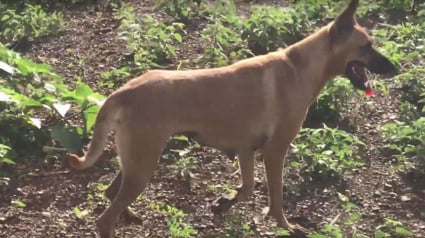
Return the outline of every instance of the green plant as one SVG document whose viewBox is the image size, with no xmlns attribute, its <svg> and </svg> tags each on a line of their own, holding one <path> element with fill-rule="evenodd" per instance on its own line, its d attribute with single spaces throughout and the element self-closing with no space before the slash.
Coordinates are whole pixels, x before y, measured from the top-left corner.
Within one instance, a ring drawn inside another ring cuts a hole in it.
<svg viewBox="0 0 425 238">
<path fill-rule="evenodd" d="M 25 7 L 22 12 L 16 11 L 18 10 L 5 8 L 0 6 L 0 15 L 2 16 L 0 19 L 0 30 L 4 38 L 8 41 L 17 41 L 23 38 L 30 40 L 37 37 L 53 34 L 55 34 L 65 29 L 63 14 L 58 12 L 46 13 L 40 5 L 35 5 L 25 4 Z"/>
<path fill-rule="evenodd" d="M 409 123 L 397 121 L 383 125 L 380 129 L 383 135 L 386 144 L 385 148 L 391 151 L 399 163 L 401 163 L 401 169 L 408 169 L 414 166 L 415 164 L 423 168 L 425 165 L 425 143 L 424 145 L 425 137 L 425 117 L 421 117 L 416 120 Z"/>
<path fill-rule="evenodd" d="M 413 61 L 422 61 L 423 59 L 422 55 L 423 55 L 425 51 L 424 47 L 425 41 L 425 29 L 424 31 L 425 23 L 415 23 L 407 22 L 403 23 L 394 25 L 386 25 L 382 27 L 374 29 L 372 32 L 377 42 L 378 47 L 379 51 L 385 55 L 401 69 L 404 64 L 409 64 Z"/>
<path fill-rule="evenodd" d="M 177 160 L 177 161 L 173 166 L 173 171 L 175 172 L 177 176 L 186 180 L 190 180 L 190 171 L 195 168 L 196 164 L 195 163 L 195 157 L 191 156 L 187 157 L 183 157 Z"/>
<path fill-rule="evenodd" d="M 233 62 L 233 61 L 245 58 L 252 53 L 247 49 L 243 47 L 243 42 L 240 36 L 241 20 L 237 17 L 234 12 L 229 11 L 227 15 L 216 14 L 211 16 L 210 19 L 211 23 L 202 31 L 202 40 L 206 43 L 207 47 L 203 53 L 201 60 L 201 63 L 207 66 L 223 66 Z"/>
<path fill-rule="evenodd" d="M 424 99 L 425 97 L 425 83 L 422 79 L 425 75 L 425 70 L 420 68 L 414 68 L 402 74 L 397 77 L 397 80 L 400 81 L 401 85 L 402 94 L 400 98 L 401 104 L 400 108 L 401 112 L 400 111 L 400 116 L 402 116 L 402 109 L 410 109 L 410 113 L 417 116 L 414 118 L 410 118 L 408 117 L 401 121 L 409 121 L 417 118 L 420 116 L 424 116 L 423 109 L 425 105 Z M 409 103 L 411 105 L 405 105 Z"/>
<path fill-rule="evenodd" d="M 131 72 L 133 72 L 131 68 L 127 66 L 123 66 L 123 67 L 108 71 L 104 71 L 100 73 L 101 78 L 103 79 L 99 84 L 100 87 L 105 88 L 111 89 L 116 88 L 120 85 L 122 85 L 126 80 L 127 79 L 132 76 Z"/>
<path fill-rule="evenodd" d="M 388 218 L 385 218 L 385 222 L 384 224 L 377 227 L 375 232 L 374 234 L 374 238 L 383 238 L 396 236 L 399 237 L 411 237 L 414 235 L 409 229 L 405 228 L 401 222 L 399 221 Z"/>
<path fill-rule="evenodd" d="M 176 55 L 176 49 L 174 43 L 183 41 L 181 33 L 185 24 L 181 23 L 174 23 L 167 25 L 150 15 L 146 15 L 142 18 L 139 18 L 135 15 L 133 7 L 127 5 L 123 5 L 118 12 L 116 16 L 121 22 L 119 29 L 119 38 L 127 41 L 128 48 L 133 56 L 134 63 L 139 69 L 146 70 L 153 66 L 157 67 L 161 64 L 165 63 Z"/>
<path fill-rule="evenodd" d="M 197 231 L 191 226 L 183 222 L 183 219 L 185 215 L 183 211 L 177 208 L 167 204 L 160 202 L 156 203 L 151 203 L 150 206 L 152 209 L 164 215 L 169 217 L 169 220 L 167 222 L 171 237 L 176 238 L 185 238 L 192 237 L 197 234 Z"/>
<path fill-rule="evenodd" d="M 163 10 L 168 14 L 175 18 L 177 20 L 183 22 L 188 22 L 189 18 L 192 17 L 198 13 L 199 13 L 199 9 L 201 4 L 201 0 L 160 0 L 156 2 L 156 8 Z"/>
<path fill-rule="evenodd" d="M 299 12 L 300 12 L 304 13 L 309 20 L 313 23 L 317 23 L 318 21 L 322 21 L 325 17 L 333 16 L 338 14 L 340 10 L 344 8 L 346 3 L 343 1 L 321 0 L 307 0 L 303 1 L 298 1 L 294 4 L 294 8 Z"/>
<path fill-rule="evenodd" d="M 232 215 L 226 216 L 224 223 L 225 228 L 224 229 L 223 233 L 222 233 L 217 237 L 222 238 L 245 237 L 255 237 L 255 232 L 250 225 L 250 224 L 245 221 L 244 220 L 243 216 L 239 214 L 235 214 L 237 215 Z"/>
<path fill-rule="evenodd" d="M 364 148 L 365 144 L 355 136 L 341 130 L 324 126 L 324 128 L 314 129 L 305 128 L 297 135 L 292 145 L 292 149 L 293 157 L 297 158 L 291 161 L 291 166 L 298 167 L 305 167 L 308 172 L 318 175 L 326 176 L 333 175 L 341 175 L 345 170 L 363 165 L 363 163 L 360 158 L 356 153 L 360 149 Z"/>
<path fill-rule="evenodd" d="M 83 210 L 79 209 L 81 208 L 75 207 L 73 210 L 75 215 L 76 215 L 77 218 L 82 219 L 89 214 L 89 211 L 85 209 Z"/>
<path fill-rule="evenodd" d="M 83 138 L 87 138 L 94 123 L 97 112 L 102 102 L 103 96 L 92 91 L 88 85 L 77 81 L 75 90 L 70 90 L 60 77 L 52 72 L 50 67 L 45 64 L 39 64 L 23 58 L 18 54 L 5 48 L 0 43 L 0 109 L 0 128 L 2 132 L 0 136 L 0 141 L 13 149 L 13 153 L 32 155 L 42 152 L 41 148 L 53 139 L 69 151 L 74 152 L 81 150 Z M 84 122 L 81 126 L 75 124 L 72 119 L 81 114 Z"/>
<path fill-rule="evenodd" d="M 354 97 L 356 95 L 356 91 L 348 80 L 339 77 L 339 78 L 329 82 L 309 109 L 309 111 L 306 120 L 307 124 L 311 122 L 319 123 L 326 122 L 330 124 L 335 123 L 341 118 L 341 114 L 345 111 L 348 104 Z"/>
<path fill-rule="evenodd" d="M 346 217 L 344 220 L 344 224 L 349 227 L 351 227 L 357 222 L 361 219 L 361 214 L 359 213 L 359 209 L 357 205 L 350 201 L 348 196 L 345 195 L 338 192 L 338 197 L 341 203 L 342 208 L 343 208 L 346 213 Z"/>
<path fill-rule="evenodd" d="M 342 238 L 344 237 L 342 232 L 341 230 L 338 226 L 331 224 L 326 224 L 320 231 L 320 233 L 316 232 L 314 232 L 311 234 L 307 235 L 308 238 Z"/>
<path fill-rule="evenodd" d="M 309 27 L 310 23 L 305 15 L 301 11 L 301 13 L 292 8 L 278 8 L 271 6 L 253 6 L 251 14 L 247 20 L 243 24 L 242 39 L 246 41 L 248 45 L 248 48 L 256 54 L 263 54 L 267 52 L 275 50 L 280 47 L 284 47 L 298 41 L 303 38 L 304 34 Z"/>
<path fill-rule="evenodd" d="M 15 164 L 14 159 L 11 158 L 10 155 L 11 148 L 9 146 L 2 144 L 0 144 L 0 165 L 2 164 L 6 164 L 13 165 Z"/>
</svg>

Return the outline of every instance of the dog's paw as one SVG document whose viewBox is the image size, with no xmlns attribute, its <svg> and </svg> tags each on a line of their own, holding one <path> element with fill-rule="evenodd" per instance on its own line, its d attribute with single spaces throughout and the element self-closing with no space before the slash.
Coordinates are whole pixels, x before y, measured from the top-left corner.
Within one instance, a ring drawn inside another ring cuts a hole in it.
<svg viewBox="0 0 425 238">
<path fill-rule="evenodd" d="M 223 197 L 220 197 L 213 202 L 211 209 L 214 214 L 215 215 L 217 215 L 226 212 L 236 203 L 236 199 L 231 199 Z"/>
<path fill-rule="evenodd" d="M 291 237 L 306 237 L 307 233 L 308 235 L 308 230 L 298 224 L 294 224 L 290 223 L 285 218 L 280 221 L 277 221 L 278 225 L 283 228 L 288 230 L 291 234 L 290 238 Z M 264 209 L 263 207 L 262 213 L 263 219 L 265 219 L 273 216 L 269 207 L 265 207 Z"/>
<path fill-rule="evenodd" d="M 68 160 L 71 167 L 75 169 L 80 170 L 82 169 L 82 164 L 84 163 L 85 159 L 84 157 L 79 157 L 78 155 L 74 154 L 67 153 Z"/>
</svg>

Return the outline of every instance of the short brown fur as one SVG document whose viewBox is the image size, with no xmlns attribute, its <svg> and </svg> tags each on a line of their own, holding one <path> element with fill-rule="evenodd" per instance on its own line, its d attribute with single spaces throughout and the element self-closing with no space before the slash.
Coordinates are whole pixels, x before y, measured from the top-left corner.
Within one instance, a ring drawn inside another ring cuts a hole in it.
<svg viewBox="0 0 425 238">
<path fill-rule="evenodd" d="M 167 139 L 172 135 L 178 133 L 188 133 L 194 135 L 205 144 L 226 151 L 232 151 L 238 155 L 242 180 L 237 194 L 231 199 L 219 199 L 214 210 L 218 212 L 229 209 L 234 202 L 247 200 L 254 187 L 254 149 L 261 149 L 264 162 L 269 194 L 267 214 L 275 218 L 278 226 L 294 231 L 305 231 L 302 227 L 289 223 L 282 211 L 283 203 L 283 183 L 282 179 L 284 159 L 291 142 L 298 132 L 305 118 L 308 108 L 318 95 L 326 82 L 338 75 L 343 75 L 349 62 L 357 61 L 369 68 L 369 64 L 374 66 L 373 70 L 382 73 L 391 71 L 393 66 L 383 57 L 367 46 L 371 39 L 365 30 L 358 25 L 354 15 L 358 1 L 353 1 L 350 5 L 337 19 L 305 39 L 283 50 L 243 60 L 225 67 L 210 69 L 175 71 L 153 70 L 132 80 L 109 96 L 101 109 L 97 118 L 92 142 L 85 157 L 70 156 L 71 165 L 79 170 L 93 165 L 102 152 L 109 132 L 114 129 L 117 148 L 121 163 L 121 170 L 105 193 L 112 203 L 98 219 L 97 224 L 101 237 L 112 237 L 117 219 L 122 212 L 129 217 L 137 217 L 128 207 L 143 190 L 153 174 Z"/>
</svg>

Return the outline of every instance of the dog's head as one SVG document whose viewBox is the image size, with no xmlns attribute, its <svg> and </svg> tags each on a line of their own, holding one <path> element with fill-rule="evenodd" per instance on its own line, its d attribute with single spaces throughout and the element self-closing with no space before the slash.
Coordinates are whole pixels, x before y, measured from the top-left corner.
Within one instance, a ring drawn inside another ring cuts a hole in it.
<svg viewBox="0 0 425 238">
<path fill-rule="evenodd" d="M 329 32 L 331 48 L 335 56 L 334 61 L 330 67 L 337 67 L 338 74 L 341 74 L 347 77 L 356 88 L 366 91 L 371 89 L 368 83 L 366 69 L 373 73 L 380 74 L 395 74 L 396 70 L 395 66 L 388 59 L 373 48 L 373 41 L 367 30 L 359 25 L 356 20 L 355 15 L 358 4 L 358 0 L 352 0 L 351 4 L 332 22 L 330 23 Z"/>
</svg>

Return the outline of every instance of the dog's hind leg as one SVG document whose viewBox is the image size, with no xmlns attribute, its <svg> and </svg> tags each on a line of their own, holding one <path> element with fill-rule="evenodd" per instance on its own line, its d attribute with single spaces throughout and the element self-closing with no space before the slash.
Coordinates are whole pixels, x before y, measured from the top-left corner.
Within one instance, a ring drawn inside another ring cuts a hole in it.
<svg viewBox="0 0 425 238">
<path fill-rule="evenodd" d="M 269 207 L 265 208 L 262 212 L 266 214 L 265 215 L 273 217 L 276 221 L 279 227 L 282 227 L 294 233 L 305 233 L 308 231 L 306 229 L 296 224 L 289 223 L 286 217 L 283 212 L 283 172 L 285 157 L 292 139 L 288 138 L 284 138 L 283 140 L 279 140 L 275 139 L 270 141 L 264 148 L 262 157 L 264 161 L 268 187 L 269 199 L 268 203 Z"/>
<path fill-rule="evenodd" d="M 122 173 L 120 170 L 119 173 L 116 175 L 111 183 L 105 191 L 105 197 L 107 198 L 112 202 L 119 190 L 122 182 Z M 127 207 L 125 211 L 123 213 L 124 218 L 126 222 L 130 222 L 139 224 L 143 221 L 142 220 L 130 207 Z"/>
<path fill-rule="evenodd" d="M 254 177 L 254 165 L 255 161 L 254 156 L 254 151 L 250 150 L 245 150 L 238 153 L 238 159 L 242 180 L 242 184 L 238 187 L 237 192 L 233 197 L 228 198 L 222 197 L 218 199 L 214 202 L 214 206 L 212 207 L 213 213 L 217 214 L 220 213 L 225 212 L 230 209 L 232 205 L 239 201 L 246 201 L 252 193 L 255 184 Z"/>
<path fill-rule="evenodd" d="M 117 221 L 120 214 L 125 211 L 128 207 L 137 197 L 143 190 L 150 179 L 159 160 L 165 140 L 154 139 L 155 136 L 148 133 L 144 136 L 148 137 L 144 139 L 137 133 L 128 131 L 124 132 L 116 132 L 118 153 L 120 155 L 122 175 L 121 176 L 121 185 L 116 195 L 111 204 L 103 213 L 97 221 L 97 225 L 101 238 L 108 238 L 113 236 L 114 226 Z M 116 186 L 112 186 L 110 191 L 112 195 Z M 118 177 L 113 183 L 118 183 L 120 179 L 119 174 Z"/>
</svg>

